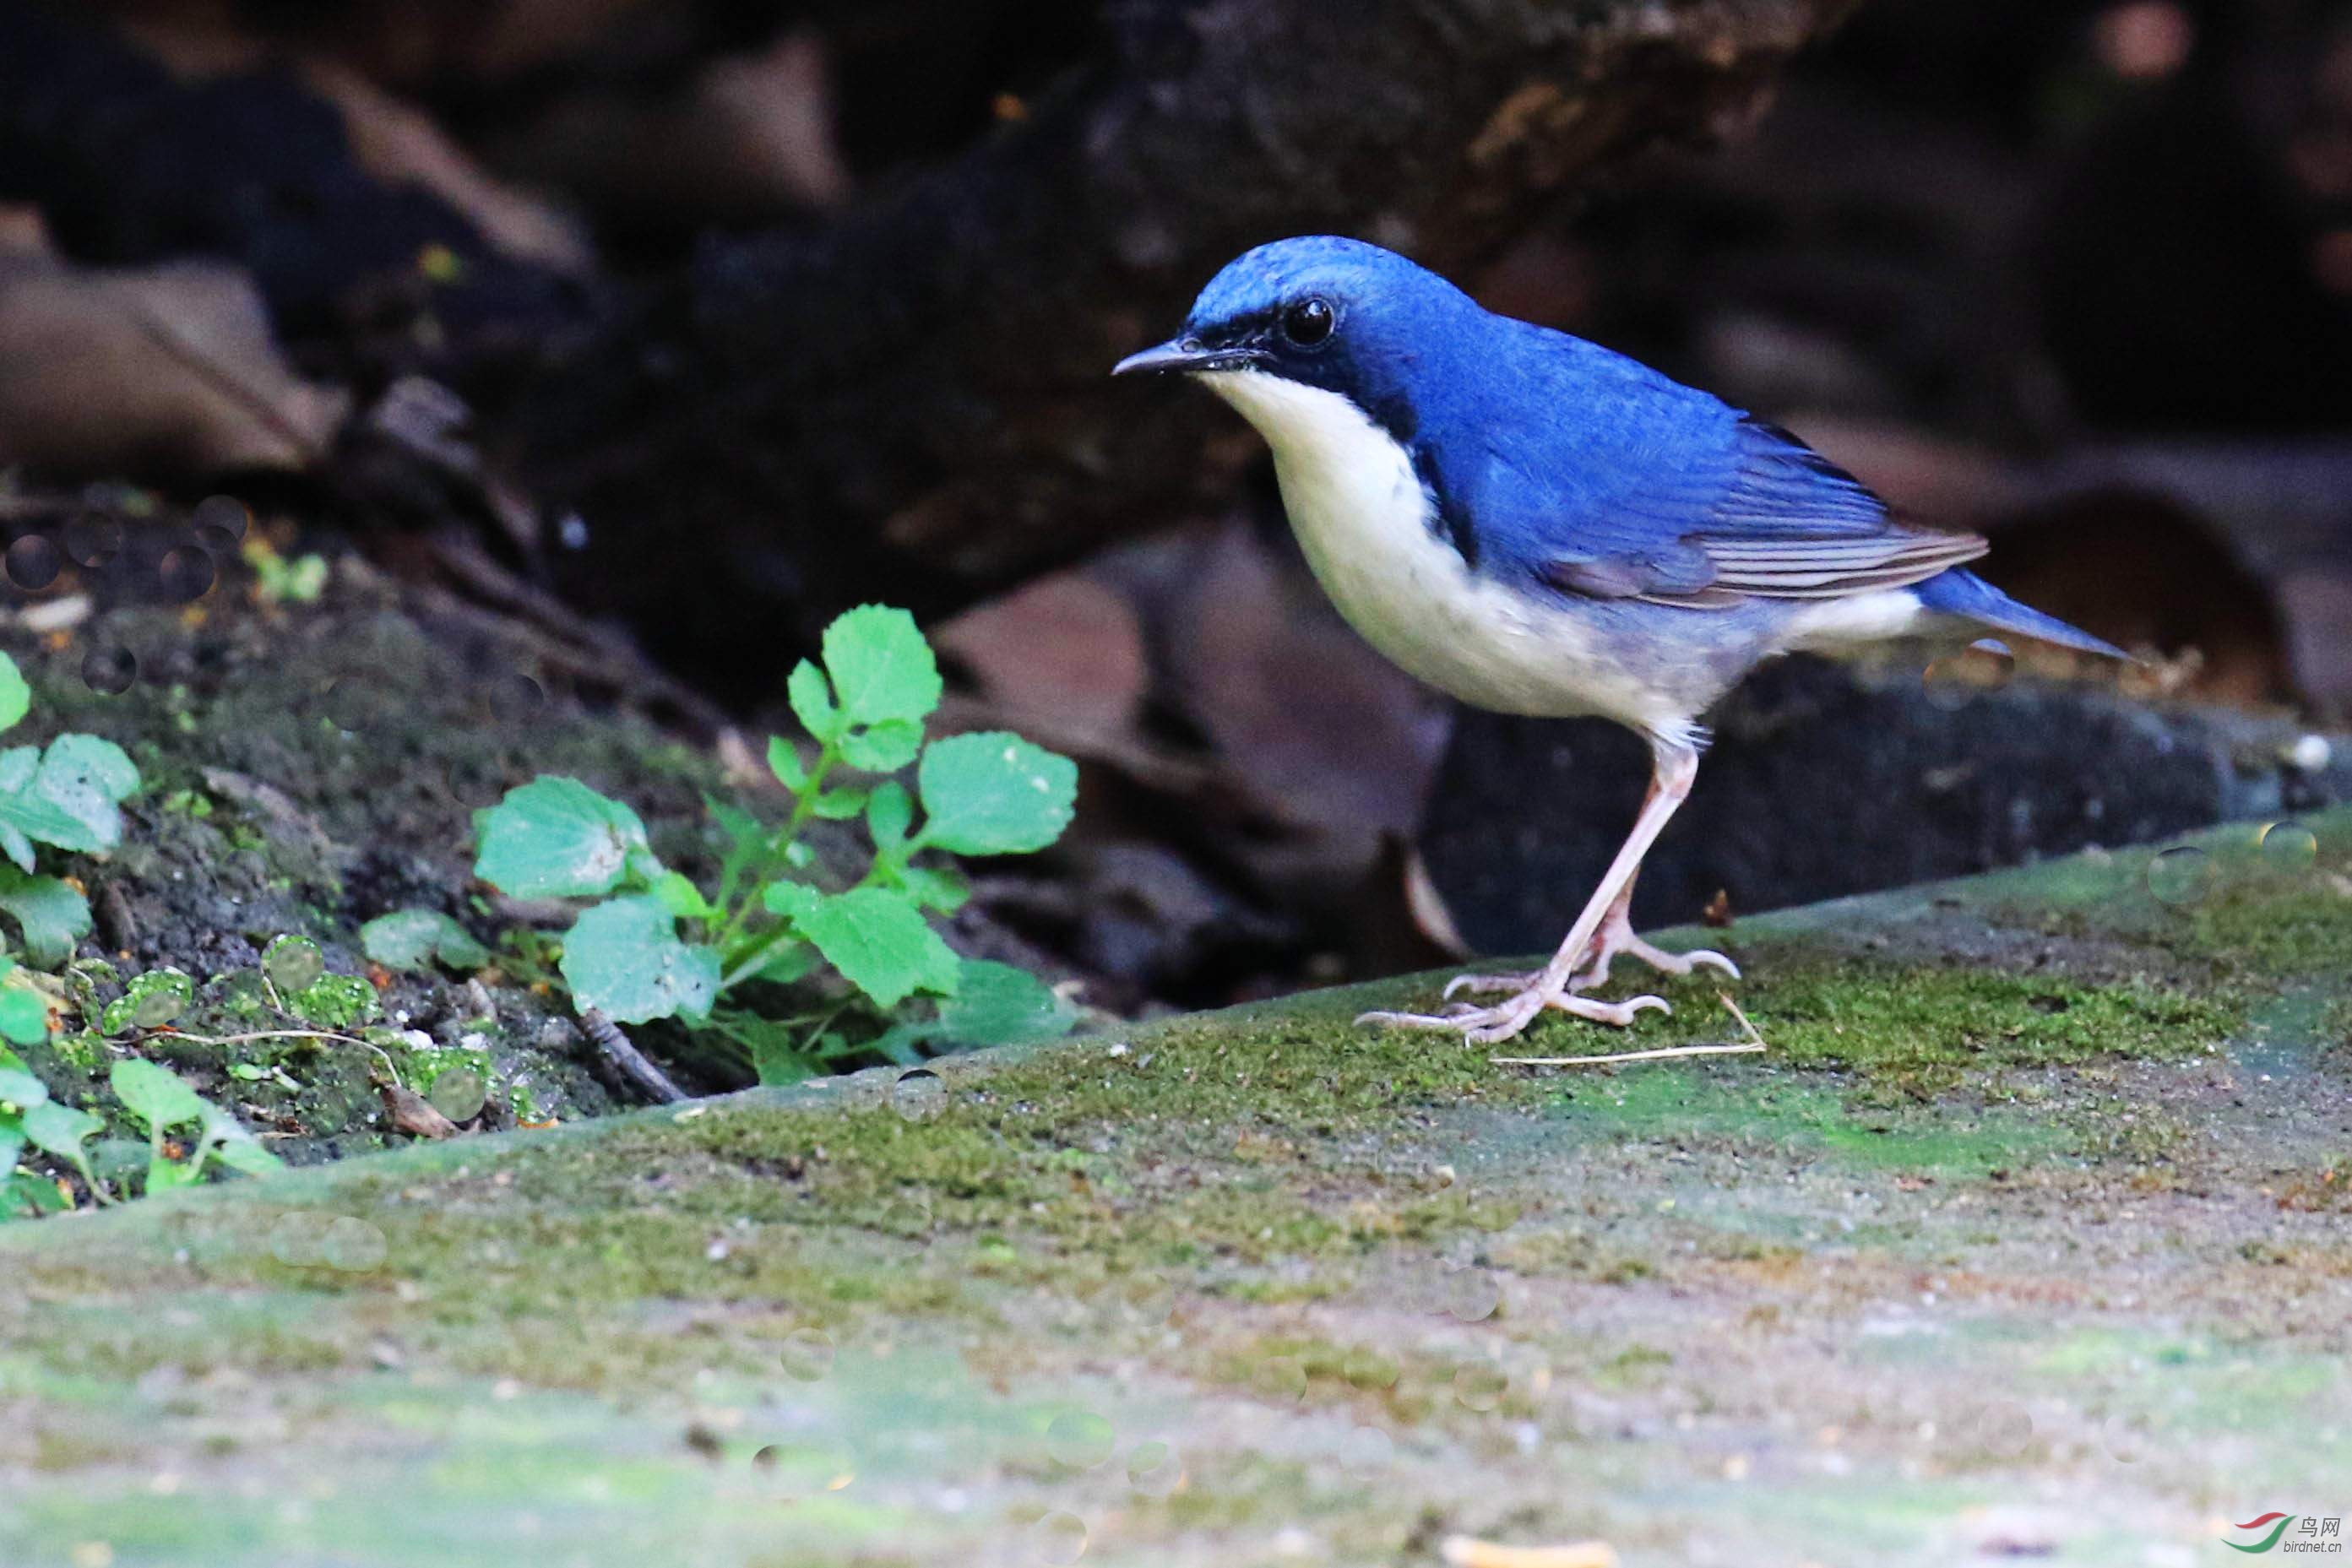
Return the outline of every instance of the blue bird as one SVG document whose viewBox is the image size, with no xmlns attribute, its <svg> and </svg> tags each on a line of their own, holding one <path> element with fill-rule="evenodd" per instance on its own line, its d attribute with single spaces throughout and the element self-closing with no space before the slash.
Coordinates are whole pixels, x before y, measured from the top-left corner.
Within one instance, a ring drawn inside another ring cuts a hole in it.
<svg viewBox="0 0 2352 1568">
<path fill-rule="evenodd" d="M 2112 645 L 2014 601 L 1961 567 L 1988 549 L 1980 536 L 1928 529 L 1898 518 L 1867 487 L 1783 430 L 1594 343 L 1487 311 L 1447 281 L 1390 251 L 1345 238 L 1308 235 L 1258 246 L 1226 266 L 1201 293 L 1177 339 L 1126 358 L 1112 373 L 1176 372 L 1196 378 L 1252 423 L 1271 446 L 1285 507 L 1311 570 L 1344 616 L 1372 646 L 1415 677 L 1467 703 L 1508 714 L 1608 716 L 1643 735 L 1653 751 L 1654 779 L 1631 833 L 1549 964 L 1532 975 L 1457 977 L 1444 994 L 1503 995 L 1493 1006 L 1454 1003 L 1440 1014 L 1368 1013 L 1366 1021 L 1460 1031 L 1475 1044 L 1509 1040 L 1547 1009 L 1619 1027 L 1664 1001 L 1652 995 L 1612 1003 L 1589 997 L 1621 955 L 1679 975 L 1706 965 L 1738 977 L 1732 961 L 1717 952 L 1667 953 L 1635 936 L 1627 912 L 1642 858 L 1691 789 L 1706 737 L 1697 718 L 1759 662 L 1790 650 L 1828 650 L 1899 636 L 2016 634 L 2097 655 L 2128 657 Z"/>
</svg>

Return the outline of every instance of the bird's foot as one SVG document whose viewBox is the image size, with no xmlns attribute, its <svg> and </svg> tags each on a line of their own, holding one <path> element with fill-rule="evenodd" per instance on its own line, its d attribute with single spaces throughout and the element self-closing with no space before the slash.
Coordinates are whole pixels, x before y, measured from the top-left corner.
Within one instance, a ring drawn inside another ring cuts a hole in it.
<svg viewBox="0 0 2352 1568">
<path fill-rule="evenodd" d="M 1535 988 L 1542 977 L 1541 970 L 1525 973 L 1487 975 L 1461 974 L 1449 980 L 1442 993 L 1442 999 L 1450 1001 L 1461 991 L 1475 995 L 1486 995 L 1520 992 Z"/>
<path fill-rule="evenodd" d="M 1658 947 L 1637 936 L 1629 922 L 1621 916 L 1603 925 L 1566 988 L 1573 993 L 1594 989 L 1606 982 L 1613 958 L 1622 956 L 1633 956 L 1664 973 L 1685 977 L 1699 967 L 1714 967 L 1736 981 L 1741 975 L 1735 962 L 1721 953 L 1702 949 L 1675 954 Z"/>
<path fill-rule="evenodd" d="M 1741 977 L 1736 963 L 1725 955 L 1708 949 L 1673 954 L 1637 936 L 1627 921 L 1618 920 L 1607 924 L 1596 936 L 1564 989 L 1571 993 L 1590 992 L 1606 982 L 1614 957 L 1631 956 L 1666 974 L 1684 976 L 1701 967 L 1715 967 L 1735 980 Z M 1449 981 L 1443 994 L 1448 1001 L 1458 993 L 1486 995 L 1521 992 L 1536 987 L 1541 979 L 1541 971 L 1528 974 L 1460 975 Z"/>
<path fill-rule="evenodd" d="M 1455 1003 L 1435 1015 L 1377 1011 L 1360 1015 L 1357 1023 L 1462 1033 L 1467 1045 L 1490 1045 L 1518 1036 L 1544 1009 L 1559 1010 L 1587 1020 L 1622 1028 L 1631 1024 L 1641 1011 L 1653 1009 L 1671 1014 L 1669 1004 L 1655 996 L 1640 996 L 1620 1002 L 1603 1002 L 1573 994 L 1563 988 L 1546 986 L 1540 975 L 1529 977 L 1533 982 L 1491 1008 Z M 1492 977 L 1464 977 L 1467 979 L 1488 979 Z"/>
</svg>

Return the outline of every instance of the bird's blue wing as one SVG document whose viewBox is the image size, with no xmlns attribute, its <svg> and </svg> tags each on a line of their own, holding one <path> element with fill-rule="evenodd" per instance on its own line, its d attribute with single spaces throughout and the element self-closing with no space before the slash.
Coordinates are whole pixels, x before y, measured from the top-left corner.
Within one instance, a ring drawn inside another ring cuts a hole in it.
<svg viewBox="0 0 2352 1568">
<path fill-rule="evenodd" d="M 1748 598 L 1828 598 L 1916 582 L 1985 553 L 1980 537 L 1920 528 L 1897 519 L 1867 486 L 1783 430 L 1591 344 L 1546 333 L 1545 356 L 1519 390 L 1549 392 L 1550 418 L 1515 427 L 1488 422 L 1473 444 L 1478 465 L 1452 475 L 1496 570 L 1522 571 L 1565 593 L 1702 606 L 1726 605 Z"/>
</svg>

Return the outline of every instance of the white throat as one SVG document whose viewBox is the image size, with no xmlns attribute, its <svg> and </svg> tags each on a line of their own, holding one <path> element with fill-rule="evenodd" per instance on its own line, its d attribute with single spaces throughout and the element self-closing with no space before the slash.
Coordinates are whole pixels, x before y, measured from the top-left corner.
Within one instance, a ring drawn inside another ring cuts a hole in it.
<svg viewBox="0 0 2352 1568">
<path fill-rule="evenodd" d="M 1271 446 L 1286 512 L 1310 568 L 1342 614 L 1369 643 L 1411 674 L 1463 700 L 1498 711 L 1543 715 L 1604 713 L 1631 723 L 1648 722 L 1651 699 L 1606 658 L 1584 623 L 1471 571 L 1462 556 L 1433 528 L 1436 507 L 1403 447 L 1349 398 L 1257 371 L 1227 371 L 1198 377 L 1254 424 Z"/>
</svg>

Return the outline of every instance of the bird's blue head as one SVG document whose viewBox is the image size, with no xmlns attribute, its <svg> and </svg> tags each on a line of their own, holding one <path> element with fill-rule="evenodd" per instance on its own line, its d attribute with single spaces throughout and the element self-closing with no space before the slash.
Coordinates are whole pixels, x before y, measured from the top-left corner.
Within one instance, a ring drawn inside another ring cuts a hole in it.
<svg viewBox="0 0 2352 1568">
<path fill-rule="evenodd" d="M 1282 240 L 1256 247 L 1227 265 L 1202 291 L 1177 338 L 1121 361 L 1114 374 L 1171 372 L 1214 378 L 1221 372 L 1253 371 L 1343 395 L 1400 439 L 1409 441 L 1415 422 L 1414 386 L 1485 313 L 1459 288 L 1401 256 L 1367 243 L 1319 235 Z"/>
</svg>

